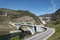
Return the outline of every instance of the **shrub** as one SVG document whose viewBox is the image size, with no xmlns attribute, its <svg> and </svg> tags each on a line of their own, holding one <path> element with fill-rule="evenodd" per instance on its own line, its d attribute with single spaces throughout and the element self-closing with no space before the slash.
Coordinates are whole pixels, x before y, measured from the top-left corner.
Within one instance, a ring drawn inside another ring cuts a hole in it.
<svg viewBox="0 0 60 40">
<path fill-rule="evenodd" d="M 14 36 L 16 37 L 12 37 L 8 40 L 20 40 L 20 36 Z"/>
</svg>

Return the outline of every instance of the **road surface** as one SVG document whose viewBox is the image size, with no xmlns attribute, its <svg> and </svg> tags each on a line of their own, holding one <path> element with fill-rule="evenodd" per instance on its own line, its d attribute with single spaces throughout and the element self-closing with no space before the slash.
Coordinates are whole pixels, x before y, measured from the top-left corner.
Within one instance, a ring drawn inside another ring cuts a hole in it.
<svg viewBox="0 0 60 40">
<path fill-rule="evenodd" d="M 44 32 L 31 37 L 24 40 L 47 40 L 47 38 L 51 36 L 55 31 L 53 28 L 47 28 L 47 31 Z"/>
</svg>

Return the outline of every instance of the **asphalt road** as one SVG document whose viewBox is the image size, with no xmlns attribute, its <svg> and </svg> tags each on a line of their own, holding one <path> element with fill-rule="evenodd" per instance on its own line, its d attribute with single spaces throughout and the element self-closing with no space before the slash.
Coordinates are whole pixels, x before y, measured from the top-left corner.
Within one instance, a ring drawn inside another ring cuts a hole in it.
<svg viewBox="0 0 60 40">
<path fill-rule="evenodd" d="M 47 31 L 44 32 L 31 37 L 24 40 L 45 40 L 50 36 L 52 36 L 50 35 L 54 32 L 53 28 L 47 28 Z"/>
</svg>

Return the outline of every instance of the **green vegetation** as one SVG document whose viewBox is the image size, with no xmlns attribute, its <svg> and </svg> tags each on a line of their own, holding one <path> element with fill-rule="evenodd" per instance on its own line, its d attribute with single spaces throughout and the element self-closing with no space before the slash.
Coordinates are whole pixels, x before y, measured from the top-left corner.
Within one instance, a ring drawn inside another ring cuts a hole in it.
<svg viewBox="0 0 60 40">
<path fill-rule="evenodd" d="M 20 36 L 14 36 L 16 37 L 12 37 L 8 40 L 20 40 Z"/>
<path fill-rule="evenodd" d="M 60 40 L 60 23 L 58 24 L 57 25 L 56 23 L 51 25 L 54 29 L 55 27 L 55 33 L 49 38 L 47 39 L 50 40 Z"/>
<path fill-rule="evenodd" d="M 55 28 L 55 33 L 49 38 L 47 39 L 50 40 L 60 40 L 60 9 L 58 9 L 55 13 L 43 15 L 40 16 L 43 17 L 52 17 L 50 18 L 51 20 L 47 25 L 48 27 Z"/>
<path fill-rule="evenodd" d="M 51 15 L 51 19 L 54 21 L 60 20 L 60 10 L 59 8 L 56 12 Z"/>
<path fill-rule="evenodd" d="M 60 9 L 59 9 L 54 13 L 52 14 L 51 19 L 52 19 L 50 23 L 50 24 L 47 25 L 50 27 L 55 28 L 55 33 L 49 38 L 47 39 L 50 40 L 60 40 Z"/>
</svg>

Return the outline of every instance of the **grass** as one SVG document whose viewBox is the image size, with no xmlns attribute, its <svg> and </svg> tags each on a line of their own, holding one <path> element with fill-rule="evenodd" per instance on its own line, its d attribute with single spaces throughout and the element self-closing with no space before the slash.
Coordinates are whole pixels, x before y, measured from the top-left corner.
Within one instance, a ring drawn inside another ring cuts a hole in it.
<svg viewBox="0 0 60 40">
<path fill-rule="evenodd" d="M 20 36 L 14 36 L 16 37 L 12 37 L 8 40 L 20 40 Z"/>
<path fill-rule="evenodd" d="M 47 39 L 50 40 L 60 40 L 60 23 L 56 25 L 53 25 L 52 24 L 53 28 L 55 28 L 55 33 L 49 38 Z"/>
</svg>

